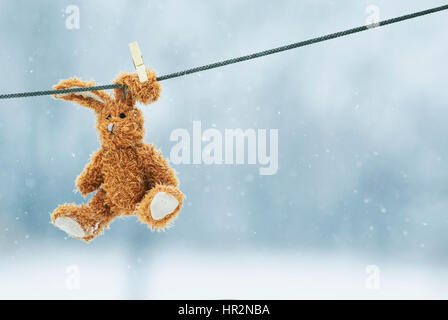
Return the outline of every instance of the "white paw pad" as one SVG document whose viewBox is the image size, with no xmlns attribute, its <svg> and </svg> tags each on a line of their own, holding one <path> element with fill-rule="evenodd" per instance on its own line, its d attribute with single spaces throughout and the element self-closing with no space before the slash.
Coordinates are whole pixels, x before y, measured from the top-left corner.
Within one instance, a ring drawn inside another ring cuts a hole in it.
<svg viewBox="0 0 448 320">
<path fill-rule="evenodd" d="M 172 212 L 178 207 L 179 201 L 174 197 L 164 192 L 158 192 L 154 197 L 151 203 L 150 207 L 151 215 L 154 220 L 158 220 L 162 219 Z"/>
<path fill-rule="evenodd" d="M 86 236 L 86 235 L 84 231 L 77 221 L 71 218 L 65 217 L 60 217 L 55 220 L 54 224 L 59 228 L 64 231 L 71 236 L 73 236 L 81 238 Z"/>
</svg>

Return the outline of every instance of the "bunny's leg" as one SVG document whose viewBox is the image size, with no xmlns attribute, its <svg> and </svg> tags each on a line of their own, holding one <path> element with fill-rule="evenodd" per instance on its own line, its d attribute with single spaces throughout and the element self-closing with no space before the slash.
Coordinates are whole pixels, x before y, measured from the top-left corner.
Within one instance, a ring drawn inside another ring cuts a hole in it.
<svg viewBox="0 0 448 320">
<path fill-rule="evenodd" d="M 139 203 L 135 212 L 141 222 L 149 225 L 153 229 L 163 229 L 170 226 L 170 224 L 176 217 L 182 206 L 184 196 L 177 187 L 158 184 L 147 192 L 140 203 Z"/>
<path fill-rule="evenodd" d="M 105 202 L 105 190 L 100 189 L 92 198 L 88 204 L 78 206 L 73 204 L 67 204 L 59 206 L 53 213 L 51 217 L 53 224 L 74 238 L 81 239 L 87 242 L 91 240 L 101 233 L 110 223 L 116 215 L 112 213 L 109 207 Z"/>
</svg>

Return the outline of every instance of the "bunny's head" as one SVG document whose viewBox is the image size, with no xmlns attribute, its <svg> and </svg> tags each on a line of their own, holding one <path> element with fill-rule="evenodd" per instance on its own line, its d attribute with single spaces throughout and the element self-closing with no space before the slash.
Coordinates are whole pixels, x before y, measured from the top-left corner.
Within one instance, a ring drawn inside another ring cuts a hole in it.
<svg viewBox="0 0 448 320">
<path fill-rule="evenodd" d="M 123 73 L 118 76 L 114 83 L 123 85 L 125 87 L 114 89 L 114 95 L 113 97 L 103 91 L 88 91 L 64 94 L 58 94 L 53 97 L 77 103 L 95 111 L 97 116 L 97 121 L 96 125 L 102 145 L 108 147 L 123 147 L 132 146 L 142 141 L 144 135 L 143 116 L 141 111 L 135 106 L 136 102 L 147 104 L 154 102 L 158 99 L 161 89 L 159 84 L 156 79 L 155 73 L 147 70 L 148 80 L 141 84 L 137 75 Z M 57 90 L 81 87 L 86 87 L 95 86 L 95 82 L 90 82 L 82 81 L 76 78 L 61 81 L 53 88 Z"/>
</svg>

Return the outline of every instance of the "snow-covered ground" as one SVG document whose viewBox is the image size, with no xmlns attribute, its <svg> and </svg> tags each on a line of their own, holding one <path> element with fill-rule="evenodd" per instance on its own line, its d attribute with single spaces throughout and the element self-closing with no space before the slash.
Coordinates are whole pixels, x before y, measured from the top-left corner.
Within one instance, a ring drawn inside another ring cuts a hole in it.
<svg viewBox="0 0 448 320">
<path fill-rule="evenodd" d="M 255 254 L 251 251 L 226 252 L 201 252 L 192 250 L 166 251 L 139 256 L 135 265 L 125 265 L 125 255 L 109 252 L 101 256 L 75 252 L 59 257 L 43 252 L 35 261 L 14 257 L 15 262 L 0 266 L 0 298 L 5 299 L 21 298 L 30 299 L 125 299 L 129 298 L 146 299 L 313 299 L 317 298 L 332 299 L 435 299 L 448 298 L 447 280 L 448 271 L 435 266 L 421 266 L 409 264 L 377 261 L 373 269 L 368 269 L 372 262 L 368 259 L 340 254 L 302 255 L 287 253 L 277 253 Z"/>
</svg>

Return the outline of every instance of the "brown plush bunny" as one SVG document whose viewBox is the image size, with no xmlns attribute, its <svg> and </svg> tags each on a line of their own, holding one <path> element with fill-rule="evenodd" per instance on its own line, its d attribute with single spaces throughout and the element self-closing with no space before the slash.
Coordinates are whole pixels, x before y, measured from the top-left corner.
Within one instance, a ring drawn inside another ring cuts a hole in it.
<svg viewBox="0 0 448 320">
<path fill-rule="evenodd" d="M 120 216 L 137 215 L 140 221 L 147 224 L 153 229 L 163 229 L 173 221 L 181 208 L 184 195 L 177 189 L 178 181 L 174 172 L 153 145 L 143 143 L 144 132 L 142 112 L 135 105 L 137 101 L 146 104 L 154 102 L 158 99 L 161 90 L 154 73 L 147 70 L 148 81 L 141 84 L 136 74 L 120 74 L 114 83 L 124 85 L 124 88 L 115 89 L 113 97 L 103 91 L 88 91 L 66 94 L 56 94 L 55 98 L 74 102 L 94 110 L 97 115 L 96 127 L 99 133 L 101 149 L 93 154 L 90 162 L 76 180 L 76 184 L 83 197 L 92 192 L 97 191 L 88 204 L 79 205 L 71 204 L 64 204 L 55 209 L 51 216 L 52 223 L 73 237 L 87 241 L 91 240 L 101 233 L 111 223 L 114 218 Z M 53 89 L 63 89 L 94 86 L 95 82 L 87 82 L 74 78 L 60 82 Z"/>
</svg>

